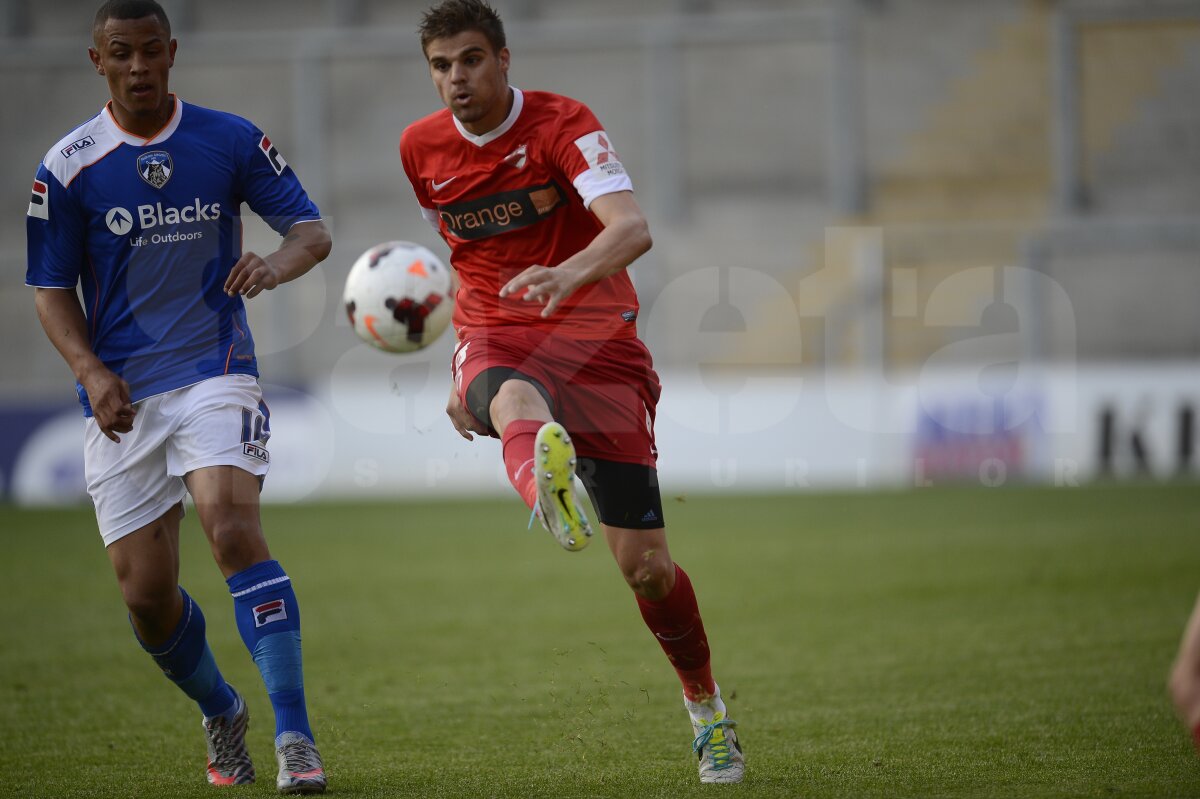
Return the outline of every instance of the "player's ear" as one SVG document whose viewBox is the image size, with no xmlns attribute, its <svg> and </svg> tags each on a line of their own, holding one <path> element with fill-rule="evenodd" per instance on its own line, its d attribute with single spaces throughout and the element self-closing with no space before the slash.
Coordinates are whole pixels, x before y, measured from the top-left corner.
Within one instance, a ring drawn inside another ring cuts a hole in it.
<svg viewBox="0 0 1200 799">
<path fill-rule="evenodd" d="M 507 76 L 507 74 L 510 64 L 510 50 L 506 47 L 502 47 L 498 54 L 498 57 L 501 71 Z"/>
<path fill-rule="evenodd" d="M 169 43 L 169 67 L 173 67 L 173 64 L 175 59 L 177 47 L 177 39 L 172 38 Z"/>
<path fill-rule="evenodd" d="M 104 76 L 106 74 L 102 64 L 100 55 L 96 49 L 89 47 L 88 50 L 89 57 L 94 66 L 98 75 Z"/>
</svg>

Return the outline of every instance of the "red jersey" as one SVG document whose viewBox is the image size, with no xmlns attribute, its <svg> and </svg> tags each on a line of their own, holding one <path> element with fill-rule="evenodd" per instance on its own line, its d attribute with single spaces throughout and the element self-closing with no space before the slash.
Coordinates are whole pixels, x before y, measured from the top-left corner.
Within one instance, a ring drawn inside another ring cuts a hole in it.
<svg viewBox="0 0 1200 799">
<path fill-rule="evenodd" d="M 635 338 L 638 299 L 626 270 L 576 290 L 547 320 L 540 316 L 543 305 L 523 301 L 520 296 L 498 297 L 501 286 L 534 263 L 554 267 L 586 247 L 604 227 L 588 209 L 594 198 L 633 187 L 596 116 L 581 102 L 547 92 L 523 92 L 513 87 L 513 108 L 503 124 L 482 136 L 471 135 L 446 108 L 407 126 L 400 139 L 401 159 L 424 215 L 451 248 L 451 262 L 460 279 L 453 321 L 462 339 L 474 328 L 507 325 L 538 327 L 578 339 Z"/>
</svg>

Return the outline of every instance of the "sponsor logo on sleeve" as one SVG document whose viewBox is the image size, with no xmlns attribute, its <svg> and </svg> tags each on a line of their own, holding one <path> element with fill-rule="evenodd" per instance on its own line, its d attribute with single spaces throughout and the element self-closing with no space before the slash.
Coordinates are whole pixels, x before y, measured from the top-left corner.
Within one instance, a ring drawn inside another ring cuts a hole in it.
<svg viewBox="0 0 1200 799">
<path fill-rule="evenodd" d="M 75 141 L 63 148 L 60 152 L 65 158 L 69 158 L 77 152 L 84 149 L 95 145 L 95 139 L 91 136 L 87 136 L 79 140 Z"/>
<path fill-rule="evenodd" d="M 48 185 L 42 181 L 34 179 L 32 192 L 27 214 L 28 216 L 42 219 L 48 221 L 49 217 L 48 196 Z"/>
<path fill-rule="evenodd" d="M 264 153 L 275 172 L 280 177 L 287 166 L 287 163 L 277 149 L 266 135 L 263 135 L 259 144 L 259 149 Z"/>
<path fill-rule="evenodd" d="M 139 176 L 148 184 L 157 189 L 163 188 L 169 180 L 173 172 L 173 162 L 170 154 L 164 151 L 151 151 L 138 156 L 136 163 Z"/>
<path fill-rule="evenodd" d="M 610 142 L 607 133 L 601 130 L 586 134 L 576 139 L 574 143 L 584 157 L 590 168 L 598 169 L 608 176 L 624 174 L 625 170 Z"/>
<path fill-rule="evenodd" d="M 464 240 L 476 240 L 502 234 L 540 222 L 565 203 L 565 194 L 559 186 L 553 182 L 516 190 L 503 192 L 463 202 L 438 206 L 438 216 L 450 234 Z"/>
<path fill-rule="evenodd" d="M 255 606 L 253 610 L 254 619 L 256 628 L 270 623 L 287 619 L 287 615 L 285 603 L 284 599 L 277 599 Z"/>
</svg>

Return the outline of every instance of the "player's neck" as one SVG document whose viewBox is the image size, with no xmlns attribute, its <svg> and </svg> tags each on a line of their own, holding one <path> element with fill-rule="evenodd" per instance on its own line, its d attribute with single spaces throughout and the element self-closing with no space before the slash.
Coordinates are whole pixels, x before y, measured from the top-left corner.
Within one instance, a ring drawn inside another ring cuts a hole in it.
<svg viewBox="0 0 1200 799">
<path fill-rule="evenodd" d="M 174 94 L 167 94 L 164 103 L 154 110 L 143 113 L 137 113 L 131 112 L 116 102 L 110 101 L 108 106 L 115 121 L 125 131 L 136 136 L 147 139 L 151 138 L 164 128 L 174 113 L 176 100 Z"/>
<path fill-rule="evenodd" d="M 494 112 L 474 123 L 463 123 L 463 128 L 475 136 L 483 136 L 501 126 L 511 113 L 515 100 L 515 94 L 511 86 L 506 86 L 507 100 L 502 104 L 498 104 Z"/>
</svg>

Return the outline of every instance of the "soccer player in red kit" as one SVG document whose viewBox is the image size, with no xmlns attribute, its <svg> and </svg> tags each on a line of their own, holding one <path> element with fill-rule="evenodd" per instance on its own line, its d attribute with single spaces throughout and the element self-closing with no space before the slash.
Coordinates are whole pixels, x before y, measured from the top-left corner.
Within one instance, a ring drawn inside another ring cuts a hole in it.
<svg viewBox="0 0 1200 799">
<path fill-rule="evenodd" d="M 641 614 L 679 675 L 692 724 L 701 782 L 741 782 L 744 770 L 743 754 L 710 668 L 710 652 L 692 585 L 668 553 L 657 478 L 653 423 L 660 387 L 648 350 L 636 335 L 637 297 L 625 268 L 652 246 L 647 224 L 610 139 L 590 110 L 575 100 L 545 92 L 523 92 L 507 83 L 510 55 L 499 15 L 483 0 L 444 0 L 425 14 L 420 27 L 421 45 L 445 109 L 409 125 L 399 141 L 402 161 L 424 215 L 448 244 L 460 282 L 453 321 L 459 341 L 453 358 L 453 381 L 447 412 L 459 433 L 470 441 L 475 433 L 501 438 L 507 474 L 520 495 L 567 550 L 585 547 L 593 530 L 574 492 L 574 473 L 579 475 L 592 501 L 609 546 L 636 598 Z"/>
</svg>

